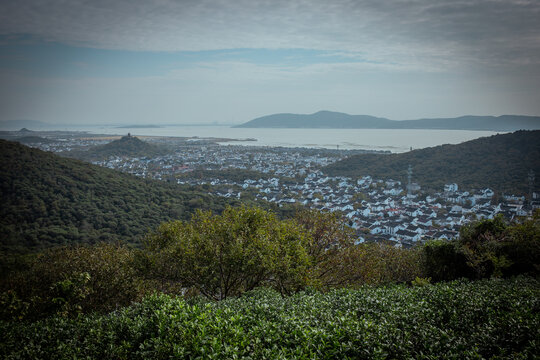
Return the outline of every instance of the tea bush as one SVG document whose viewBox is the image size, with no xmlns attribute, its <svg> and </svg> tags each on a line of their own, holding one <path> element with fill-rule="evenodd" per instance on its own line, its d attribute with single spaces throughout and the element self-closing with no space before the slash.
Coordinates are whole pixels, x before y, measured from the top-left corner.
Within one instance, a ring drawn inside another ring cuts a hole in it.
<svg viewBox="0 0 540 360">
<path fill-rule="evenodd" d="M 199 298 L 194 299 L 157 295 L 146 297 L 142 302 L 106 315 L 88 315 L 75 318 L 55 317 L 32 323 L 0 322 L 0 357 L 6 359 L 61 359 L 74 358 L 125 359 L 197 359 L 278 359 L 428 359 L 533 358 L 540 353 L 540 283 L 535 279 L 522 277 L 504 280 L 459 281 L 414 287 L 399 285 L 380 287 L 365 286 L 357 290 L 341 289 L 328 292 L 306 291 L 285 297 L 270 289 L 256 289 L 236 298 L 213 302 Z"/>
</svg>

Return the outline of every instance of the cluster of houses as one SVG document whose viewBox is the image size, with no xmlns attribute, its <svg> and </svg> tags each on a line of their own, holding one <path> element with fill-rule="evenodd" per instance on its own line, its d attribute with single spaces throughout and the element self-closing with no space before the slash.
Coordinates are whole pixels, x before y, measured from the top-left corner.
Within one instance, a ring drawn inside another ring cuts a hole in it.
<svg viewBox="0 0 540 360">
<path fill-rule="evenodd" d="M 350 155 L 351 151 L 234 146 L 219 146 L 215 144 L 192 144 L 188 146 L 179 146 L 169 154 L 150 158 L 140 157 L 111 157 L 94 163 L 99 165 L 145 177 L 195 185 L 211 184 L 209 191 L 219 196 L 240 198 L 247 196 L 279 204 L 297 204 L 324 211 L 340 211 L 352 228 L 356 230 L 359 242 L 371 241 L 392 243 L 396 246 L 409 247 L 429 239 L 452 239 L 458 235 L 460 227 L 475 219 L 491 219 L 500 214 L 509 219 L 529 215 L 532 209 L 540 208 L 540 193 L 533 193 L 532 203 L 523 196 L 505 195 L 495 202 L 493 190 L 487 188 L 474 191 L 460 191 L 457 184 L 447 184 L 438 192 L 425 192 L 415 183 L 403 184 L 399 181 L 377 179 L 367 176 L 357 179 L 345 177 L 332 177 L 325 175 L 321 169 L 325 166 Z M 236 180 L 213 177 L 201 178 L 189 174 L 196 169 L 215 170 L 237 169 L 255 171 L 263 176 L 257 178 Z M 80 141 L 78 145 L 89 146 L 83 139 L 71 139 L 58 145 L 42 145 L 62 151 Z"/>
<path fill-rule="evenodd" d="M 460 227 L 475 219 L 491 219 L 500 214 L 510 219 L 528 214 L 524 207 L 524 197 L 506 196 L 503 203 L 494 204 L 492 200 L 494 193 L 490 188 L 471 192 L 466 191 L 460 192 L 456 184 L 447 184 L 441 192 L 426 194 L 418 190 L 412 194 L 400 181 L 375 179 L 368 176 L 355 180 L 345 177 L 329 177 L 319 170 L 310 171 L 299 183 L 281 182 L 278 177 L 267 179 L 247 179 L 241 184 L 226 180 L 212 179 L 210 183 L 216 186 L 229 186 L 229 190 L 217 194 L 228 197 L 242 197 L 242 191 L 257 189 L 257 198 L 280 204 L 289 204 L 296 203 L 325 211 L 340 211 L 347 219 L 350 226 L 357 230 L 358 242 L 367 241 L 388 242 L 399 246 L 410 247 L 416 243 L 432 239 L 452 239 L 458 235 Z M 204 184 L 204 180 L 195 179 L 185 182 L 193 184 Z"/>
<path fill-rule="evenodd" d="M 458 236 L 460 227 L 476 219 L 491 219 L 500 214 L 509 219 L 530 214 L 524 196 L 505 195 L 500 203 L 493 203 L 494 192 L 489 188 L 472 191 L 460 191 L 457 184 L 446 184 L 440 192 L 423 192 L 419 185 L 414 183 L 406 185 L 396 180 L 383 180 L 365 176 L 359 179 L 326 176 L 321 169 L 325 166 L 342 158 L 343 152 L 315 151 L 304 153 L 297 149 L 290 149 L 231 146 L 208 147 L 186 147 L 177 153 L 150 159 L 128 158 L 111 158 L 98 164 L 139 175 L 164 180 L 173 178 L 176 182 L 194 185 L 211 184 L 211 191 L 219 196 L 240 198 L 247 195 L 281 205 L 288 204 L 297 204 L 324 211 L 339 211 L 344 215 L 350 226 L 356 230 L 359 242 L 371 241 L 392 243 L 396 246 L 410 247 L 417 243 L 432 239 L 451 239 Z M 190 171 L 201 168 L 214 170 L 237 169 L 257 171 L 268 176 L 238 181 L 229 179 L 189 177 Z"/>
<path fill-rule="evenodd" d="M 113 156 L 105 160 L 93 161 L 98 165 L 131 173 L 143 177 L 147 177 L 162 180 L 168 180 L 197 169 L 214 170 L 222 170 L 231 169 L 250 170 L 279 177 L 293 177 L 305 175 L 311 168 L 320 168 L 339 160 L 350 154 L 332 150 L 296 149 L 284 148 L 252 147 L 230 145 L 226 146 L 178 146 L 175 152 L 165 155 L 150 158 L 146 157 L 127 157 Z"/>
</svg>

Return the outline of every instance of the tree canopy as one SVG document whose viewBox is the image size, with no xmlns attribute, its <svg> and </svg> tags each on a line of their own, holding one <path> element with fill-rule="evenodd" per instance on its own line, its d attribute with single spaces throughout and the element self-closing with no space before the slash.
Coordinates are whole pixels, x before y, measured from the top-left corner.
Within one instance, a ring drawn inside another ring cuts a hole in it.
<svg viewBox="0 0 540 360">
<path fill-rule="evenodd" d="M 208 211 L 197 211 L 189 222 L 176 221 L 163 224 L 146 239 L 144 251 L 142 251 L 143 262 L 157 270 L 152 272 L 160 277 L 180 282 L 184 287 L 193 287 L 206 296 L 215 299 L 223 299 L 230 296 L 237 295 L 263 285 L 272 285 L 284 293 L 291 292 L 305 283 L 305 272 L 309 262 L 308 254 L 306 250 L 307 236 L 301 227 L 291 220 L 280 220 L 273 214 L 257 208 L 240 207 L 236 208 L 229 207 L 220 215 L 215 215 Z"/>
</svg>

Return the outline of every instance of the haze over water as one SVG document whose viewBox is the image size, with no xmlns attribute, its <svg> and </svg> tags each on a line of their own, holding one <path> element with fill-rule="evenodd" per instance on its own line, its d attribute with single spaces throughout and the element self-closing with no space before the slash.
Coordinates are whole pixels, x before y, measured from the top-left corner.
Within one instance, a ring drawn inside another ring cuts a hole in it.
<svg viewBox="0 0 540 360">
<path fill-rule="evenodd" d="M 253 128 L 234 128 L 227 126 L 167 126 L 156 128 L 125 128 L 97 126 L 81 129 L 94 133 L 125 135 L 129 132 L 133 135 L 190 137 L 211 138 L 254 139 L 258 141 L 238 141 L 222 143 L 223 144 L 255 146 L 272 146 L 317 148 L 338 149 L 357 150 L 361 149 L 390 151 L 397 153 L 408 151 L 411 147 L 415 149 L 435 146 L 445 144 L 455 144 L 478 138 L 497 134 L 497 132 L 489 131 L 443 130 L 399 129 L 275 129 Z"/>
</svg>

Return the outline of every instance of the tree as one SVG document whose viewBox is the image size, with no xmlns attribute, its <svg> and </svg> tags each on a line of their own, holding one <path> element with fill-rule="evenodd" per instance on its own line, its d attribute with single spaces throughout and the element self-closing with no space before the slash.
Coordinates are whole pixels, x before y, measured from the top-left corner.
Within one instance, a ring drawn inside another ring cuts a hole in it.
<svg viewBox="0 0 540 360">
<path fill-rule="evenodd" d="M 344 264 L 342 260 L 345 253 L 350 247 L 354 245 L 354 232 L 336 213 L 322 212 L 314 210 L 305 210 L 297 213 L 295 219 L 305 230 L 308 234 L 307 251 L 309 255 L 311 264 L 309 272 L 310 284 L 317 287 L 321 286 L 325 288 L 334 287 L 345 284 L 347 281 L 343 268 Z"/>
<path fill-rule="evenodd" d="M 481 278 L 488 277 L 493 275 L 498 276 L 502 276 L 502 269 L 510 266 L 511 264 L 506 255 L 501 251 L 504 244 L 511 241 L 507 235 L 507 226 L 501 214 L 492 219 L 486 219 L 468 224 L 464 226 L 460 229 L 459 243 L 461 252 L 465 255 L 468 261 L 467 265 L 475 271 L 477 277 Z"/>
<path fill-rule="evenodd" d="M 540 212 L 536 212 L 532 218 L 524 219 L 516 223 L 506 223 L 501 215 L 494 218 L 475 221 L 463 226 L 460 230 L 460 235 L 458 239 L 450 241 L 436 240 L 426 243 L 422 249 L 424 260 L 424 268 L 427 275 L 432 277 L 434 281 L 447 280 L 452 280 L 460 277 L 477 278 L 500 277 L 527 274 L 537 276 L 540 269 Z"/>
<path fill-rule="evenodd" d="M 183 288 L 193 288 L 207 297 L 218 300 L 237 295 L 262 285 L 273 286 L 283 293 L 288 293 L 302 287 L 306 281 L 305 274 L 309 261 L 306 246 L 307 237 L 305 231 L 293 221 L 281 221 L 273 214 L 257 208 L 240 207 L 236 208 L 229 207 L 220 215 L 214 215 L 209 211 L 197 211 L 189 222 L 176 221 L 163 224 L 147 238 L 143 255 L 149 257 L 147 263 L 151 267 L 160 263 L 157 274 L 163 278 L 179 282 Z"/>
</svg>

